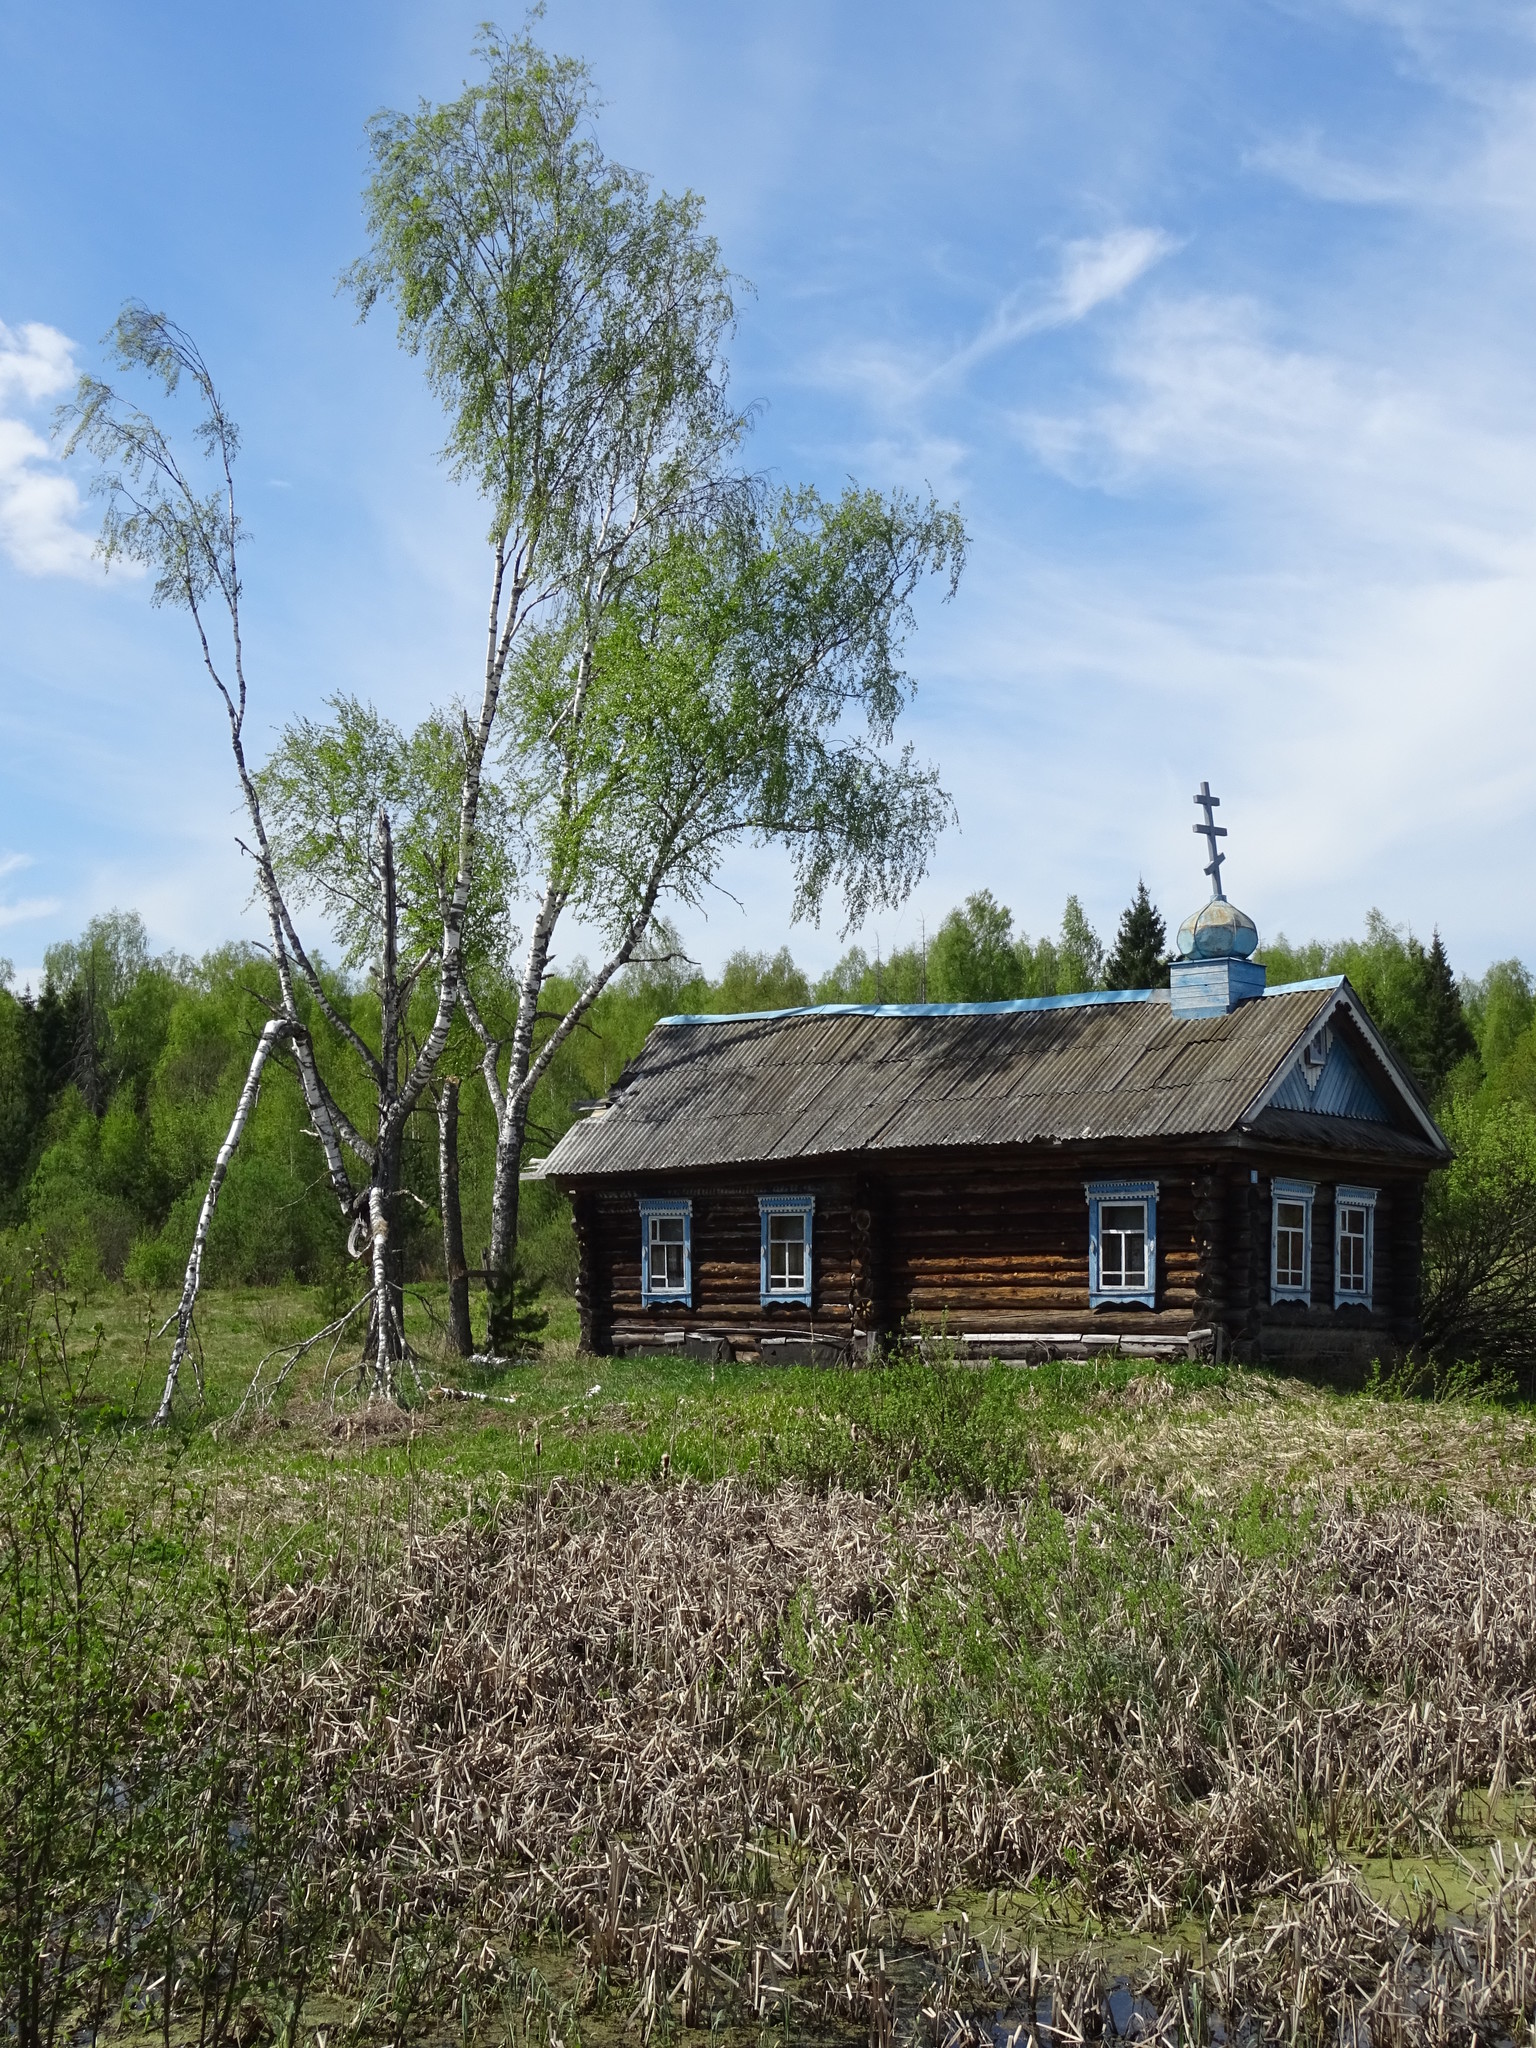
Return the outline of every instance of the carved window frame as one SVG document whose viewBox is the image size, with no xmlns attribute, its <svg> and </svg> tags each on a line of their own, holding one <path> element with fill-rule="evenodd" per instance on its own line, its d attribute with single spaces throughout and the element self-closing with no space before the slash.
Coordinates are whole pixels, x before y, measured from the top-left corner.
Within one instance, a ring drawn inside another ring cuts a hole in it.
<svg viewBox="0 0 1536 2048">
<path fill-rule="evenodd" d="M 1155 1310 L 1157 1287 L 1157 1243 L 1156 1214 L 1159 1183 L 1155 1180 L 1092 1181 L 1084 1184 L 1089 1211 L 1089 1298 L 1091 1308 L 1138 1303 Z M 1101 1283 L 1101 1242 L 1102 1212 L 1105 1207 L 1140 1205 L 1144 1211 L 1145 1253 L 1143 1286 L 1106 1286 Z"/>
<path fill-rule="evenodd" d="M 1315 1183 L 1277 1177 L 1271 1180 L 1271 1265 L 1270 1302 L 1295 1301 L 1310 1305 L 1312 1286 L 1313 1242 L 1313 1209 L 1317 1189 Z M 1280 1208 L 1282 1204 L 1302 1206 L 1303 1212 L 1303 1277 L 1300 1285 L 1290 1282 L 1282 1283 L 1279 1277 Z"/>
<path fill-rule="evenodd" d="M 811 1307 L 813 1286 L 813 1234 L 815 1197 L 808 1194 L 776 1194 L 759 1196 L 760 1228 L 760 1307 L 788 1303 Z M 795 1289 L 771 1286 L 770 1255 L 771 1217 L 797 1214 L 803 1218 L 804 1236 L 804 1275 L 802 1287 Z"/>
<path fill-rule="evenodd" d="M 641 1198 L 639 1205 L 641 1224 L 641 1292 L 644 1305 L 678 1305 L 691 1308 L 693 1304 L 693 1265 L 691 1235 L 692 1210 L 691 1199 L 677 1197 Z M 683 1224 L 683 1283 L 681 1287 L 653 1286 L 651 1273 L 652 1219 L 680 1219 Z"/>
<path fill-rule="evenodd" d="M 1339 1185 L 1334 1189 L 1334 1307 L 1357 1306 L 1372 1309 L 1374 1293 L 1375 1215 L 1379 1189 Z M 1343 1223 L 1345 1210 L 1364 1211 L 1364 1291 L 1346 1290 L 1341 1285 L 1341 1256 L 1344 1234 Z"/>
</svg>

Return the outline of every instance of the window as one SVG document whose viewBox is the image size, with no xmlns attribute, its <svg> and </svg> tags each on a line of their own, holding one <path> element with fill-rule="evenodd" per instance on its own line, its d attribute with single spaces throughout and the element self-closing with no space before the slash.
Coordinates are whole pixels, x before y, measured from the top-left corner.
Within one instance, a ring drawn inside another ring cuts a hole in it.
<svg viewBox="0 0 1536 2048">
<path fill-rule="evenodd" d="M 691 1265 L 691 1202 L 679 1199 L 649 1199 L 640 1201 L 642 1229 L 642 1299 L 647 1303 L 671 1301 L 691 1307 L 692 1280 Z"/>
<path fill-rule="evenodd" d="M 1107 1292 L 1146 1287 L 1146 1212 L 1144 1204 L 1103 1204 L 1100 1221 L 1100 1286 Z"/>
<path fill-rule="evenodd" d="M 1378 1190 L 1340 1186 L 1335 1189 L 1335 1264 L 1334 1307 L 1356 1304 L 1371 1307 L 1373 1280 L 1374 1244 L 1374 1217 Z"/>
<path fill-rule="evenodd" d="M 776 1301 L 811 1304 L 813 1197 L 806 1195 L 775 1195 L 759 1197 L 761 1226 L 760 1299 L 763 1306 Z"/>
<path fill-rule="evenodd" d="M 1309 1301 L 1311 1292 L 1311 1226 L 1315 1184 L 1276 1178 L 1272 1182 L 1272 1301 L 1289 1300 Z"/>
<path fill-rule="evenodd" d="M 1091 1306 L 1133 1301 L 1152 1307 L 1156 1306 L 1156 1181 L 1139 1182 L 1101 1182 L 1084 1184 L 1089 1206 L 1089 1286 Z"/>
</svg>

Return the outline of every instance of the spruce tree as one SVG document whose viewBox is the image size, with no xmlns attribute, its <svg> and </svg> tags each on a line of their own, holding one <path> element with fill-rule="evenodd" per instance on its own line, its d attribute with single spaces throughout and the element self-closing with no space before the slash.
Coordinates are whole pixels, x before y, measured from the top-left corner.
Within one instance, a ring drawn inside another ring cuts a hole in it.
<svg viewBox="0 0 1536 2048">
<path fill-rule="evenodd" d="M 1422 1005 L 1418 1057 L 1415 1063 L 1419 1080 L 1432 1101 L 1438 1097 L 1453 1069 L 1463 1058 L 1476 1051 L 1476 1043 L 1437 927 L 1428 954 L 1422 954 Z"/>
<path fill-rule="evenodd" d="M 1170 976 L 1165 958 L 1166 934 L 1165 922 L 1151 900 L 1143 879 L 1139 879 L 1134 899 L 1122 915 L 1114 949 L 1104 967 L 1104 986 L 1112 990 L 1166 986 Z"/>
<path fill-rule="evenodd" d="M 542 1349 L 543 1334 L 548 1322 L 548 1311 L 539 1305 L 539 1289 L 528 1279 L 520 1250 L 515 1257 L 510 1275 L 499 1281 L 494 1278 L 488 1281 L 491 1327 L 497 1334 L 496 1354 L 511 1359 L 527 1359 Z"/>
</svg>

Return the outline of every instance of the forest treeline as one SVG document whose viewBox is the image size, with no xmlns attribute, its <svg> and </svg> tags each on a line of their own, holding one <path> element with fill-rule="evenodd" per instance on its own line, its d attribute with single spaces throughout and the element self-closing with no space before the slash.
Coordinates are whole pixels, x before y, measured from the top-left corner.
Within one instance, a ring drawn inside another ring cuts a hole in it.
<svg viewBox="0 0 1536 2048">
<path fill-rule="evenodd" d="M 206 1180 L 246 1073 L 252 1044 L 278 1003 L 273 970 L 260 950 L 232 944 L 198 959 L 150 953 L 140 917 L 116 911 L 92 921 L 78 941 L 50 948 L 39 994 L 0 989 L 0 1227 L 63 1264 L 77 1281 L 122 1280 L 162 1298 L 179 1286 Z M 1525 1332 L 1536 1268 L 1536 993 L 1531 972 L 1515 958 L 1458 981 L 1436 933 L 1428 945 L 1373 911 L 1360 938 L 1335 943 L 1274 941 L 1263 950 L 1272 983 L 1345 972 L 1438 1111 L 1459 1156 L 1431 1190 L 1431 1304 L 1443 1346 L 1518 1363 L 1531 1346 Z M 1151 985 L 1166 979 L 1166 928 L 1140 886 L 1107 947 L 1073 896 L 1054 935 L 1031 941 L 991 893 L 976 893 L 917 944 L 884 953 L 854 946 L 820 979 L 807 976 L 788 950 L 735 953 L 716 979 L 701 975 L 665 926 L 559 1049 L 535 1096 L 526 1153 L 542 1155 L 588 1101 L 604 1094 L 666 1013 L 756 1011 L 815 1002 L 963 1002 Z M 345 1283 L 345 1237 L 290 1060 L 271 1066 L 212 1224 L 208 1278 L 217 1283 Z M 460 1021 L 440 1073 L 461 1076 L 461 1191 L 470 1264 L 478 1265 L 488 1232 L 496 1121 L 479 1069 L 482 1048 Z M 429 1093 L 409 1123 L 403 1161 L 408 1272 L 421 1279 L 440 1275 L 436 1101 Z M 530 1182 L 520 1214 L 520 1258 L 527 1281 L 554 1289 L 574 1283 L 575 1248 L 566 1204 L 554 1189 Z M 368 975 L 330 971 L 326 979 L 337 1018 L 376 1044 L 379 1005 Z M 559 1016 L 586 971 L 579 960 L 551 982 L 549 1010 Z M 509 965 L 485 1008 L 515 1009 L 516 971 Z M 314 1007 L 308 1026 L 322 1044 L 335 1027 Z M 427 1030 L 432 1003 L 424 993 L 412 1026 Z M 364 1127 L 369 1102 L 341 1103 Z"/>
</svg>

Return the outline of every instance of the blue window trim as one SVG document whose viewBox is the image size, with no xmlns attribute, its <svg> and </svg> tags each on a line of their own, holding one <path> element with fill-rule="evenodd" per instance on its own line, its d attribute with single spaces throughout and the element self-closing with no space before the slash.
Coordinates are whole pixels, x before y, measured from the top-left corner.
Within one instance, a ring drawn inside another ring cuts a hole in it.
<svg viewBox="0 0 1536 2048">
<path fill-rule="evenodd" d="M 812 1300 L 814 1195 L 759 1195 L 760 1229 L 760 1306 L 795 1302 L 810 1307 Z M 775 1214 L 796 1214 L 803 1215 L 805 1226 L 805 1287 L 793 1292 L 769 1291 L 769 1218 Z"/>
<path fill-rule="evenodd" d="M 687 1198 L 642 1198 L 639 1203 L 641 1222 L 641 1290 L 643 1303 L 647 1305 L 671 1305 L 691 1308 L 693 1304 L 693 1270 L 691 1240 L 691 1200 Z M 681 1216 L 684 1223 L 684 1286 L 681 1290 L 669 1289 L 653 1290 L 650 1283 L 649 1251 L 650 1247 L 649 1223 L 651 1216 Z"/>
<path fill-rule="evenodd" d="M 1313 1244 L 1313 1209 L 1317 1184 L 1275 1176 L 1271 1181 L 1271 1302 L 1298 1301 L 1310 1304 L 1312 1288 Z M 1278 1277 L 1278 1209 L 1281 1201 L 1301 1204 L 1304 1210 L 1303 1283 L 1301 1287 L 1279 1285 Z"/>
<path fill-rule="evenodd" d="M 1159 1182 L 1154 1180 L 1088 1182 L 1084 1184 L 1089 1210 L 1089 1298 L 1091 1307 L 1139 1303 L 1154 1310 L 1156 1305 L 1157 1254 L 1156 1211 Z M 1146 1263 L 1147 1285 L 1140 1289 L 1103 1289 L 1100 1284 L 1100 1217 L 1102 1204 L 1142 1202 L 1146 1209 Z"/>
<path fill-rule="evenodd" d="M 1339 1185 L 1334 1189 L 1334 1307 L 1361 1306 L 1370 1309 L 1373 1305 L 1375 1237 L 1375 1213 L 1379 1189 Z M 1339 1284 L 1342 1211 L 1345 1206 L 1363 1208 L 1366 1213 L 1365 1258 L 1365 1288 L 1363 1293 L 1342 1291 Z"/>
</svg>

